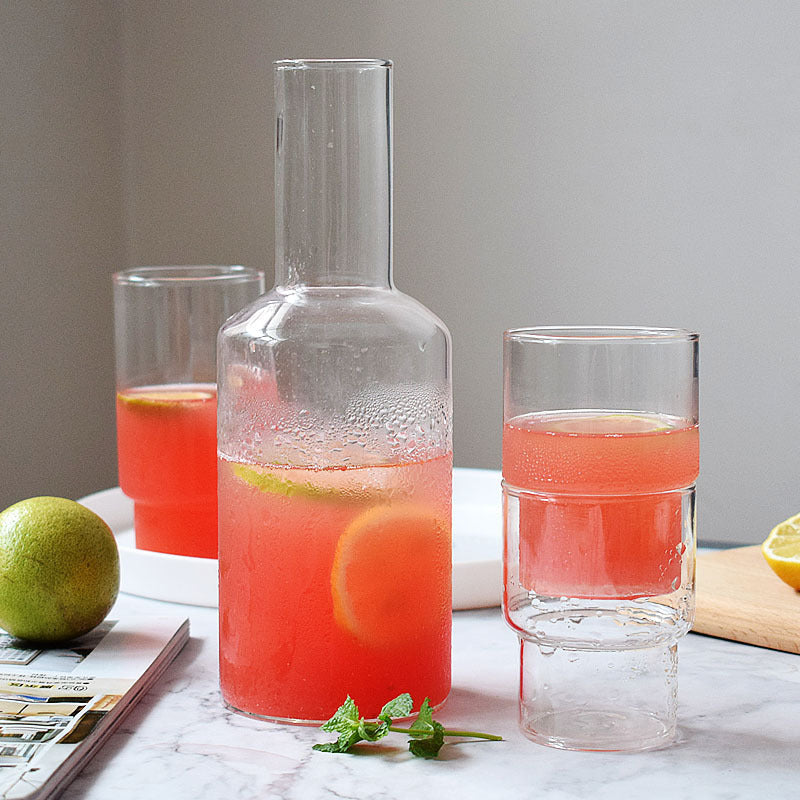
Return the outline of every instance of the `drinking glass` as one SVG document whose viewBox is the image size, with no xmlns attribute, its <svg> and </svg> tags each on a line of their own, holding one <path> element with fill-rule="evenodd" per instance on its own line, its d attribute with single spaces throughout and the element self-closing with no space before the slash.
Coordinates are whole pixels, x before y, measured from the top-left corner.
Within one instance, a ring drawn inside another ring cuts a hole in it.
<svg viewBox="0 0 800 800">
<path fill-rule="evenodd" d="M 699 469 L 698 400 L 698 334 L 683 330 L 653 328 L 541 327 L 506 331 L 504 338 L 503 494 L 504 500 L 504 615 L 519 638 L 521 654 L 519 702 L 521 729 L 532 740 L 559 748 L 587 750 L 643 750 L 667 744 L 676 734 L 677 641 L 690 630 L 694 611 L 695 487 Z"/>
<path fill-rule="evenodd" d="M 216 336 L 221 323 L 264 291 L 264 274 L 242 266 L 167 266 L 134 268 L 113 275 L 115 324 L 118 463 L 121 489 L 134 500 L 136 548 L 188 556 L 217 558 L 216 416 Z"/>
</svg>

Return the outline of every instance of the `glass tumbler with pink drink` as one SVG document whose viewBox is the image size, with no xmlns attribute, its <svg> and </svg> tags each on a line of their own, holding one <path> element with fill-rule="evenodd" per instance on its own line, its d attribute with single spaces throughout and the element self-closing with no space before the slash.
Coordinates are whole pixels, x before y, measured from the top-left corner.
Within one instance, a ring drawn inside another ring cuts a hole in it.
<svg viewBox="0 0 800 800">
<path fill-rule="evenodd" d="M 677 705 L 677 642 L 691 627 L 694 609 L 695 487 L 699 469 L 698 397 L 698 335 L 681 329 L 557 327 L 510 330 L 504 336 L 503 494 L 504 498 L 504 611 L 507 622 L 518 635 L 521 649 L 520 720 L 523 732 L 535 741 L 562 748 L 590 750 L 645 750 L 668 743 L 675 736 Z"/>
<path fill-rule="evenodd" d="M 138 267 L 114 274 L 114 301 L 117 393 L 116 398 L 119 481 L 123 492 L 134 501 L 136 548 L 183 556 L 217 558 L 216 377 L 216 337 L 221 323 L 264 291 L 264 272 L 237 265 L 229 266 L 188 266 Z"/>
</svg>

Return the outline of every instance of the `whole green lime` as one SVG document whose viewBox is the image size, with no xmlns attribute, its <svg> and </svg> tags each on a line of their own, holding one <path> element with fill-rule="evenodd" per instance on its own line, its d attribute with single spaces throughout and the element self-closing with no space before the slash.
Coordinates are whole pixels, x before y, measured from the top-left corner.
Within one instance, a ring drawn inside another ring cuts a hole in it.
<svg viewBox="0 0 800 800">
<path fill-rule="evenodd" d="M 35 497 L 18 502 L 0 513 L 0 626 L 15 637 L 46 643 L 66 641 L 86 633 L 103 621 L 113 605 L 119 591 L 119 555 L 115 539 L 107 524 L 93 512 L 74 501 L 56 497 Z"/>
</svg>

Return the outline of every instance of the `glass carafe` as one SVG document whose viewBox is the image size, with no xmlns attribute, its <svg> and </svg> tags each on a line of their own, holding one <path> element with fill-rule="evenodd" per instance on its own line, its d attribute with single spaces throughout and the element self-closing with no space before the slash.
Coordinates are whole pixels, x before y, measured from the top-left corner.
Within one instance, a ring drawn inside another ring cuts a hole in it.
<svg viewBox="0 0 800 800">
<path fill-rule="evenodd" d="M 418 707 L 426 695 L 433 706 L 443 703 L 450 689 L 451 565 L 451 344 L 447 329 L 433 313 L 393 287 L 391 259 L 391 62 L 374 60 L 278 61 L 275 66 L 276 130 L 276 286 L 225 324 L 219 335 L 219 460 L 220 670 L 224 701 L 235 710 L 282 721 L 315 722 L 329 718 L 349 693 L 366 716 L 375 716 L 386 701 L 407 690 Z"/>
</svg>

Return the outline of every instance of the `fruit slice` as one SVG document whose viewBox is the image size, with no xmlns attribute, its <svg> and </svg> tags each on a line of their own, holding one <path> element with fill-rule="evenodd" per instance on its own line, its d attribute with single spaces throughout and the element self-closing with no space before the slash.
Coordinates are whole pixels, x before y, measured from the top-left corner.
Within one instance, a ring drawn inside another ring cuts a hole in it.
<svg viewBox="0 0 800 800">
<path fill-rule="evenodd" d="M 613 413 L 562 419 L 548 425 L 548 429 L 556 432 L 586 434 L 610 435 L 619 434 L 651 433 L 669 430 L 674 427 L 665 418 L 657 416 L 617 413 Z"/>
<path fill-rule="evenodd" d="M 214 391 L 210 390 L 187 389 L 183 390 L 174 388 L 166 389 L 154 389 L 150 390 L 138 391 L 128 393 L 120 392 L 117 396 L 120 401 L 129 405 L 154 406 L 160 407 L 173 406 L 178 403 L 204 401 L 212 400 L 215 396 Z"/>
<path fill-rule="evenodd" d="M 266 493 L 278 494 L 288 497 L 300 497 L 325 500 L 332 502 L 361 503 L 368 502 L 373 504 L 389 498 L 389 489 L 378 486 L 362 486 L 353 481 L 348 485 L 341 480 L 342 474 L 357 470 L 320 470 L 316 471 L 306 470 L 300 471 L 314 475 L 315 482 L 291 480 L 282 477 L 279 473 L 239 463 L 231 464 L 232 473 L 240 480 Z M 329 485 L 324 484 L 326 480 L 330 481 Z"/>
<path fill-rule="evenodd" d="M 449 525 L 442 518 L 419 506 L 403 504 L 373 507 L 353 520 L 339 539 L 330 576 L 335 621 L 364 643 L 374 647 L 412 647 L 416 641 L 435 635 L 444 615 L 449 615 L 451 603 L 450 590 L 451 552 Z"/>
<path fill-rule="evenodd" d="M 264 492 L 278 494 L 289 497 L 296 496 L 315 498 L 334 498 L 342 493 L 333 488 L 317 486 L 311 483 L 290 481 L 280 477 L 274 473 L 263 471 L 241 464 L 233 464 L 231 468 L 235 476 L 242 481 Z"/>
<path fill-rule="evenodd" d="M 768 564 L 781 579 L 796 590 L 800 590 L 800 513 L 777 525 L 762 544 L 761 550 Z"/>
</svg>

